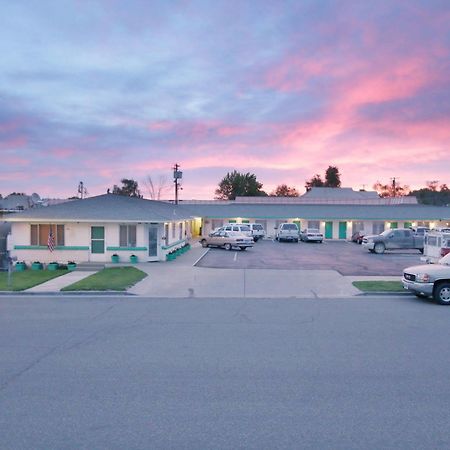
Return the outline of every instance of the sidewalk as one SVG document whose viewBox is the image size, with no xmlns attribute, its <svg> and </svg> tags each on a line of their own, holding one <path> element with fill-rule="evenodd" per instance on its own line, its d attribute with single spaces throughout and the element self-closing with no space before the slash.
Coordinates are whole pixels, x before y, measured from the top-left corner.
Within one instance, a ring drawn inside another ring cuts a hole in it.
<svg viewBox="0 0 450 450">
<path fill-rule="evenodd" d="M 52 293 L 59 292 L 63 288 L 70 285 L 91 275 L 95 273 L 90 271 L 71 271 L 64 275 L 57 277 L 46 282 L 33 287 L 22 292 L 29 293 Z"/>
</svg>

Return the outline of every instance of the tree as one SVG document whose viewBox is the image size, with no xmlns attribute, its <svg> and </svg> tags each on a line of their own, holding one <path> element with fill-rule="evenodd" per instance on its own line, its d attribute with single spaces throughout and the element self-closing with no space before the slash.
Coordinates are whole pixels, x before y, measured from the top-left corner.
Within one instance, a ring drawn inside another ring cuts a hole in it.
<svg viewBox="0 0 450 450">
<path fill-rule="evenodd" d="M 411 191 L 409 195 L 416 197 L 419 203 L 424 204 L 441 206 L 450 204 L 450 190 L 446 184 L 441 184 L 438 190 L 437 182 L 427 182 L 427 187 L 417 190 Z"/>
<path fill-rule="evenodd" d="M 337 188 L 341 187 L 341 183 L 339 169 L 335 166 L 329 166 L 325 174 L 325 186 L 328 187 L 333 187 Z"/>
<path fill-rule="evenodd" d="M 124 178 L 122 180 L 121 178 L 122 187 L 118 187 L 117 185 L 114 185 L 113 190 L 113 194 L 116 194 L 125 196 L 136 197 L 141 198 L 142 197 L 138 188 L 138 182 L 132 179 L 128 179 Z"/>
<path fill-rule="evenodd" d="M 285 184 L 282 184 L 277 186 L 275 190 L 270 194 L 271 196 L 284 197 L 297 197 L 300 195 L 299 194 L 295 187 L 290 187 Z"/>
<path fill-rule="evenodd" d="M 170 184 L 168 181 L 166 176 L 160 175 L 156 181 L 151 175 L 147 175 L 146 179 L 144 180 L 144 184 L 146 188 L 149 195 L 150 199 L 155 200 L 160 200 L 162 195 L 170 189 Z"/>
<path fill-rule="evenodd" d="M 238 196 L 267 196 L 267 193 L 261 190 L 262 186 L 262 183 L 258 182 L 255 174 L 246 173 L 246 175 L 235 170 L 232 172 L 227 174 L 221 181 L 218 186 L 219 186 L 215 191 L 215 198 L 225 200 L 225 199 L 234 200 Z"/>
<path fill-rule="evenodd" d="M 306 191 L 310 191 L 312 187 L 324 187 L 324 183 L 320 175 L 319 174 L 315 174 L 311 179 L 306 181 L 305 185 Z"/>
<path fill-rule="evenodd" d="M 389 197 L 399 197 L 408 195 L 409 191 L 409 186 L 405 185 L 401 186 L 401 185 L 396 183 L 395 179 L 394 177 L 391 184 L 383 184 L 378 181 L 373 185 L 373 189 L 378 192 L 379 196 L 384 198 Z"/>
</svg>

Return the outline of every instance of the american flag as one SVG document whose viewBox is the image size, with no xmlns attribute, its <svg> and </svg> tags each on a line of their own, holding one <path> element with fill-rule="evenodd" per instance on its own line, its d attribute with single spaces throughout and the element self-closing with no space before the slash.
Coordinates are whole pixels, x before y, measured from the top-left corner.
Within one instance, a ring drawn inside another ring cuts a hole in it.
<svg viewBox="0 0 450 450">
<path fill-rule="evenodd" d="M 53 251 L 55 247 L 55 241 L 53 233 L 51 229 L 49 230 L 48 241 L 48 250 L 49 248 L 50 252 L 54 252 Z"/>
</svg>

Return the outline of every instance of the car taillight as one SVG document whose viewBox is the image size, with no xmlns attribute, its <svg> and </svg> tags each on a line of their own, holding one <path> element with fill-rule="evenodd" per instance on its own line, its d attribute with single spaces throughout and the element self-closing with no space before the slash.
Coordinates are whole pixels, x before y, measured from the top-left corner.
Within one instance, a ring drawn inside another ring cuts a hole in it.
<svg viewBox="0 0 450 450">
<path fill-rule="evenodd" d="M 445 256 L 446 254 L 450 253 L 450 248 L 442 248 L 440 254 L 441 256 Z"/>
</svg>

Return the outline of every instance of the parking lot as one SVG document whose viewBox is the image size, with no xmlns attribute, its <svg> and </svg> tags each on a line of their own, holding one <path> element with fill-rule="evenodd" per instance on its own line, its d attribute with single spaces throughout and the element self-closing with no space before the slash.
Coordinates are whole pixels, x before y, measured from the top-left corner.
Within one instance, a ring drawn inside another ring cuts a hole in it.
<svg viewBox="0 0 450 450">
<path fill-rule="evenodd" d="M 222 249 L 210 248 L 206 255 L 195 265 L 198 267 L 244 269 L 323 270 L 335 270 L 345 276 L 401 276 L 404 268 L 413 265 L 421 264 L 420 258 L 421 254 L 416 250 L 406 250 L 388 251 L 380 255 L 370 253 L 359 245 L 346 241 L 325 241 L 321 244 L 300 242 L 300 243 L 279 242 L 270 240 L 259 241 L 251 248 L 246 251 L 235 250 L 227 251 Z"/>
</svg>

